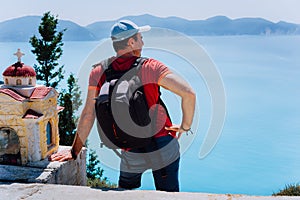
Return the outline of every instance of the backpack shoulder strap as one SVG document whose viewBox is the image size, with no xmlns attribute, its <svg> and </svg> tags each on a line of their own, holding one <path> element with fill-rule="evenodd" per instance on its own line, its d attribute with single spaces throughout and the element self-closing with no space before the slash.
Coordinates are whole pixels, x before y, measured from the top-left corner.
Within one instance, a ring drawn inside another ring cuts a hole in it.
<svg viewBox="0 0 300 200">
<path fill-rule="evenodd" d="M 102 64 L 103 71 L 107 70 L 111 64 L 110 62 L 109 64 L 110 60 L 109 58 L 107 59 L 106 59 L 100 62 L 101 66 Z"/>
<path fill-rule="evenodd" d="M 138 57 L 133 64 L 132 67 L 135 67 L 137 70 L 138 71 L 142 66 L 145 61 L 149 59 L 145 57 Z"/>
<path fill-rule="evenodd" d="M 106 71 L 110 69 L 111 67 L 112 69 L 111 65 L 112 61 L 116 58 L 115 57 L 112 57 L 105 59 L 91 66 L 94 68 L 99 67 L 101 66 L 104 72 L 102 75 L 105 73 L 106 75 Z M 107 77 L 106 80 L 107 82 Z"/>
<path fill-rule="evenodd" d="M 106 81 L 110 81 L 114 79 L 118 79 L 128 71 L 133 68 L 137 69 L 136 70 L 136 71 L 140 70 L 141 66 L 143 65 L 144 61 L 148 59 L 149 58 L 142 57 L 138 57 L 132 65 L 129 70 L 122 71 L 118 71 L 113 69 L 111 64 L 110 62 L 108 66 L 107 64 L 109 63 L 103 63 L 106 64 L 106 68 L 103 67 L 104 70 L 105 68 Z"/>
<path fill-rule="evenodd" d="M 106 58 L 108 59 L 105 59 L 91 66 L 94 68 L 99 67 L 97 66 L 101 66 L 105 72 L 106 68 L 107 69 L 110 64 L 111 60 L 111 58 Z"/>
</svg>

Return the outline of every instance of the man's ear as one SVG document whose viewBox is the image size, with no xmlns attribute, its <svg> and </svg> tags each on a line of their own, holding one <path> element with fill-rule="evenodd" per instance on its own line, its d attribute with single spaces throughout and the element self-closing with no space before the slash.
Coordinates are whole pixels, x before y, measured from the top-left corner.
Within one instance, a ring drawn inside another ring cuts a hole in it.
<svg viewBox="0 0 300 200">
<path fill-rule="evenodd" d="M 128 41 L 127 45 L 131 47 L 132 49 L 134 45 L 134 38 L 130 38 Z"/>
</svg>

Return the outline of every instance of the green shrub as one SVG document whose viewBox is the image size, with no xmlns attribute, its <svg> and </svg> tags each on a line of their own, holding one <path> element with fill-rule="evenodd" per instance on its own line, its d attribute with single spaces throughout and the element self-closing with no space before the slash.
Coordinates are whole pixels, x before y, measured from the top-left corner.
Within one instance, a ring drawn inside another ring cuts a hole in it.
<svg viewBox="0 0 300 200">
<path fill-rule="evenodd" d="M 300 186 L 297 182 L 297 184 L 292 184 L 286 185 L 284 189 L 280 190 L 278 193 L 274 193 L 273 196 L 300 196 Z"/>
<path fill-rule="evenodd" d="M 106 178 L 102 179 L 95 178 L 97 179 L 88 178 L 87 181 L 87 186 L 95 188 L 106 188 L 110 189 L 117 188 L 117 185 L 115 184 L 110 183 Z"/>
<path fill-rule="evenodd" d="M 96 188 L 117 188 L 117 185 L 115 184 L 110 183 L 107 178 L 103 176 L 104 171 L 100 166 L 100 162 L 98 159 L 98 157 L 95 150 L 89 149 L 89 153 L 88 153 L 86 169 L 87 175 L 87 186 L 93 187 Z"/>
</svg>

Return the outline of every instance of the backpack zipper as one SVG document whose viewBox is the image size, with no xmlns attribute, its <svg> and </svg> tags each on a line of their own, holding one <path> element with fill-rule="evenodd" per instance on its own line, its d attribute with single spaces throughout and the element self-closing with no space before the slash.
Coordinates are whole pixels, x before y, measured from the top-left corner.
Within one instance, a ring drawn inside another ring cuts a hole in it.
<svg viewBox="0 0 300 200">
<path fill-rule="evenodd" d="M 116 131 L 115 124 L 113 122 L 112 127 L 113 125 L 113 130 L 115 138 L 118 139 L 119 138 Z"/>
</svg>

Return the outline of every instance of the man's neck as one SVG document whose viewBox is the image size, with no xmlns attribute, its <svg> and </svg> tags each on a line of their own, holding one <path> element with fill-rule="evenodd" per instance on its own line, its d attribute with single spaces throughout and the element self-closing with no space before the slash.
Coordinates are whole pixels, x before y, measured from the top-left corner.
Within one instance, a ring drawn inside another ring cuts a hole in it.
<svg viewBox="0 0 300 200">
<path fill-rule="evenodd" d="M 133 52 L 122 53 L 118 52 L 117 55 L 117 57 L 130 57 L 135 56 L 133 53 Z"/>
<path fill-rule="evenodd" d="M 117 53 L 117 57 L 129 57 L 133 56 L 140 57 L 141 55 L 141 51 L 139 50 L 131 50 L 125 49 L 123 50 L 119 50 Z"/>
</svg>

